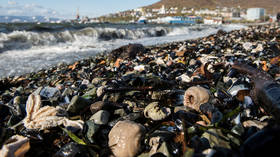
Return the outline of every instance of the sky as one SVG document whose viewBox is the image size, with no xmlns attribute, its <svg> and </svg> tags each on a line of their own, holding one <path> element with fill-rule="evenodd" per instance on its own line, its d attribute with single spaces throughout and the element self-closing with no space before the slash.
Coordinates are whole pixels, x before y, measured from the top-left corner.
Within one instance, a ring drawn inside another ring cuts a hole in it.
<svg viewBox="0 0 280 157">
<path fill-rule="evenodd" d="M 79 7 L 80 16 L 97 17 L 111 13 L 115 13 L 119 11 L 123 11 L 136 8 L 143 6 L 150 5 L 160 0 L 0 0 L 0 16 L 39 16 L 56 17 L 69 19 L 74 18 Z"/>
</svg>

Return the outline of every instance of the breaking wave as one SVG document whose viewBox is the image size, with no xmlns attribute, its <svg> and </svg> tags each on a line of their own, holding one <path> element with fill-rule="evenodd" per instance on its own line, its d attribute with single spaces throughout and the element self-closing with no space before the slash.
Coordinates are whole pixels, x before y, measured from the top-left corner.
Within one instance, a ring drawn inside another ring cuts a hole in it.
<svg viewBox="0 0 280 157">
<path fill-rule="evenodd" d="M 98 41 L 109 41 L 119 39 L 123 39 L 132 40 L 150 37 L 159 37 L 171 35 L 185 34 L 189 32 L 189 28 L 185 27 L 176 28 L 166 27 L 145 28 L 129 29 L 107 28 L 96 28 L 89 27 L 79 30 L 66 30 L 58 32 L 49 32 L 23 31 L 15 31 L 8 33 L 0 33 L 0 53 L 7 50 L 22 49 L 28 49 L 33 47 L 44 46 L 52 46 L 65 43 L 71 43 L 76 42 L 80 40 L 89 40 L 87 39 Z"/>
</svg>

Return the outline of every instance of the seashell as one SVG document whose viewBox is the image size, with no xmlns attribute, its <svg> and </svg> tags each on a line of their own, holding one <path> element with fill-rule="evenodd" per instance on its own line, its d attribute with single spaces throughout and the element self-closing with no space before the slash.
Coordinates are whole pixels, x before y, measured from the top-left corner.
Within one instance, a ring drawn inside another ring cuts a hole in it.
<svg viewBox="0 0 280 157">
<path fill-rule="evenodd" d="M 200 105 L 208 102 L 210 97 L 209 92 L 208 90 L 202 87 L 198 86 L 194 86 L 187 89 L 184 95 L 184 105 L 196 110 L 197 111 L 199 111 Z"/>
<path fill-rule="evenodd" d="M 169 116 L 171 113 L 171 112 L 170 108 L 168 108 L 162 107 L 161 109 L 158 103 L 159 102 L 153 102 L 155 103 L 152 103 L 147 106 L 146 107 L 144 111 L 144 115 L 146 118 L 150 118 L 155 121 L 162 120 Z"/>
<path fill-rule="evenodd" d="M 42 130 L 62 125 L 73 128 L 80 129 L 82 130 L 83 126 L 83 121 L 79 120 L 75 121 L 70 120 L 65 117 L 59 117 L 59 115 L 62 115 L 63 111 L 60 107 L 45 106 L 41 108 L 41 99 L 40 95 L 37 95 L 31 94 L 28 99 L 26 105 L 26 114 L 27 114 L 23 121 L 24 122 L 24 126 L 28 129 Z"/>
<path fill-rule="evenodd" d="M 136 71 L 141 72 L 145 70 L 145 66 L 143 65 L 137 65 L 139 66 L 135 66 L 134 69 Z"/>
<path fill-rule="evenodd" d="M 1 150 L 0 151 L 0 156 L 3 157 L 23 157 L 25 154 L 30 148 L 29 139 L 26 137 L 25 137 L 18 135 L 14 135 L 5 142 Z"/>
<path fill-rule="evenodd" d="M 244 42 L 246 43 L 243 43 L 243 47 L 246 51 L 251 50 L 252 46 L 252 43 L 248 42 Z"/>
<path fill-rule="evenodd" d="M 109 146 L 116 157 L 134 157 L 139 152 L 141 145 L 142 138 L 145 132 L 145 127 L 140 124 L 136 123 L 132 121 L 119 121 L 111 130 L 109 134 Z"/>
</svg>

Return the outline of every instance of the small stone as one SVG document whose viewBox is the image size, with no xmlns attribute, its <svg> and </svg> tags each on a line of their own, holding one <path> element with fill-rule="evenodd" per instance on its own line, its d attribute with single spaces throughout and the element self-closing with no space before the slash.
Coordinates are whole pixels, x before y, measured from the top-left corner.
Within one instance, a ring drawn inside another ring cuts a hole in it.
<svg viewBox="0 0 280 157">
<path fill-rule="evenodd" d="M 60 91 L 56 88 L 50 87 L 44 87 L 40 92 L 40 96 L 47 98 L 52 98 L 60 95 Z"/>
<path fill-rule="evenodd" d="M 245 128 L 248 128 L 253 126 L 259 128 L 257 129 L 262 129 L 268 125 L 268 122 L 263 122 L 255 120 L 248 120 L 246 121 L 245 121 L 242 123 Z"/>
<path fill-rule="evenodd" d="M 176 52 L 176 56 L 181 57 L 183 57 L 185 53 L 185 51 L 183 49 L 182 51 L 178 51 Z"/>
<path fill-rule="evenodd" d="M 93 120 L 95 124 L 103 125 L 107 124 L 109 120 L 110 114 L 109 112 L 104 110 L 101 110 L 99 111 L 92 116 L 91 115 L 90 120 Z"/>
<path fill-rule="evenodd" d="M 136 71 L 141 72 L 145 70 L 145 66 L 143 65 L 137 65 L 139 66 L 135 66 L 134 69 Z"/>
<path fill-rule="evenodd" d="M 98 97 L 102 96 L 104 93 L 104 89 L 107 87 L 104 86 L 102 86 L 98 88 L 96 92 Z"/>
<path fill-rule="evenodd" d="M 93 99 L 97 97 L 97 89 L 95 88 L 93 88 L 91 89 L 85 93 L 82 97 L 85 98 L 89 99 Z"/>
<path fill-rule="evenodd" d="M 109 146 L 116 157 L 133 157 L 137 155 L 140 149 L 143 136 L 145 132 L 145 127 L 140 124 L 136 123 L 132 121 L 119 121 L 111 130 L 109 134 Z"/>
<path fill-rule="evenodd" d="M 231 149 L 230 143 L 228 142 L 229 140 L 226 136 L 225 137 L 220 129 L 209 129 L 207 132 L 203 133 L 202 138 L 206 138 L 208 140 L 211 147 L 211 148 L 216 147 L 221 147 Z"/>
<path fill-rule="evenodd" d="M 77 143 L 71 142 L 67 144 L 62 147 L 54 156 L 55 157 L 75 157 L 78 152 L 79 154 L 80 150 L 79 145 Z"/>
<path fill-rule="evenodd" d="M 156 121 L 165 119 L 167 117 L 171 114 L 171 112 L 170 108 L 162 107 L 160 107 L 158 102 L 153 102 L 155 103 L 152 103 L 147 106 L 146 107 L 144 111 L 144 116 L 147 118 L 151 118 L 151 119 Z"/>
<path fill-rule="evenodd" d="M 100 110 L 105 106 L 107 105 L 107 103 L 103 101 L 100 101 L 96 102 L 92 104 L 91 103 L 90 109 L 92 114 L 94 114 Z"/>
<path fill-rule="evenodd" d="M 70 103 L 67 109 L 67 112 L 74 114 L 79 114 L 80 111 L 83 110 L 83 109 L 91 104 L 91 101 L 82 97 L 75 95 L 77 96 L 75 96 L 72 98 Z"/>
<path fill-rule="evenodd" d="M 118 115 L 118 116 L 122 117 L 126 115 L 126 113 L 124 109 L 118 109 L 114 111 L 114 115 Z"/>
<path fill-rule="evenodd" d="M 100 127 L 101 126 L 95 123 L 91 120 L 87 120 L 85 124 L 87 129 L 86 132 L 86 136 L 88 140 L 92 143 L 94 143 L 93 137 L 96 132 L 97 132 Z"/>
</svg>

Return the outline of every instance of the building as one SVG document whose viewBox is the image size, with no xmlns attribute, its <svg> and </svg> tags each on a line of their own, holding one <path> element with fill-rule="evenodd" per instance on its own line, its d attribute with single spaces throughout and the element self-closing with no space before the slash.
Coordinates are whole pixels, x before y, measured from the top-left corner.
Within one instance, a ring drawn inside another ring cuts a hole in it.
<svg viewBox="0 0 280 157">
<path fill-rule="evenodd" d="M 222 17 L 213 17 L 211 18 L 204 18 L 203 20 L 204 24 L 215 25 L 219 25 L 223 23 L 223 21 Z"/>
<path fill-rule="evenodd" d="M 246 19 L 252 21 L 259 20 L 263 18 L 264 18 L 265 14 L 265 9 L 263 8 L 248 8 L 247 11 L 247 15 Z"/>
<path fill-rule="evenodd" d="M 164 5 L 163 4 L 158 13 L 161 14 L 166 14 L 166 10 Z"/>
</svg>

